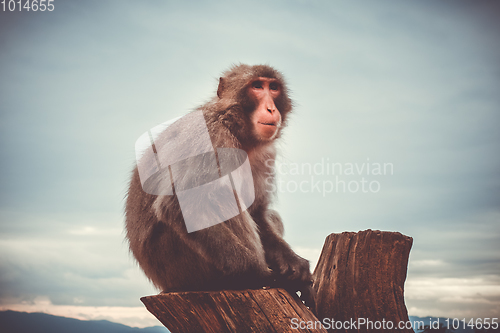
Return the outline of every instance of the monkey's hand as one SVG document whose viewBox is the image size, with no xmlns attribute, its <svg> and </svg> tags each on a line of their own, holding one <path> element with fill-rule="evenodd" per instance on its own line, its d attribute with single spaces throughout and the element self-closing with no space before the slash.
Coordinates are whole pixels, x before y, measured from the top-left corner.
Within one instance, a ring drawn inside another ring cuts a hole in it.
<svg viewBox="0 0 500 333">
<path fill-rule="evenodd" d="M 312 286 L 313 281 L 309 266 L 309 262 L 296 254 L 287 246 L 284 243 L 281 251 L 267 251 L 266 256 L 269 264 L 275 276 L 275 282 L 277 287 L 282 287 L 292 294 L 295 294 L 298 290 L 300 293 L 300 298 L 314 313 L 315 309 L 315 292 Z"/>
<path fill-rule="evenodd" d="M 294 253 L 288 246 L 283 246 L 282 251 L 268 251 L 266 254 L 266 258 L 271 268 L 278 279 L 283 281 L 294 282 L 298 285 L 310 284 L 312 280 L 312 275 L 311 275 L 308 261 Z"/>
</svg>

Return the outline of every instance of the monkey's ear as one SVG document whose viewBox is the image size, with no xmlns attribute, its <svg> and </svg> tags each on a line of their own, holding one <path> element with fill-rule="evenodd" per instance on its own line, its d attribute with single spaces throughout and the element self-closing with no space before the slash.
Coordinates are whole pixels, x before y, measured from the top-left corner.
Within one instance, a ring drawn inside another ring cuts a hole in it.
<svg viewBox="0 0 500 333">
<path fill-rule="evenodd" d="M 219 82 L 218 88 L 217 91 L 217 96 L 220 98 L 222 98 L 222 94 L 224 89 L 224 78 L 220 77 Z"/>
</svg>

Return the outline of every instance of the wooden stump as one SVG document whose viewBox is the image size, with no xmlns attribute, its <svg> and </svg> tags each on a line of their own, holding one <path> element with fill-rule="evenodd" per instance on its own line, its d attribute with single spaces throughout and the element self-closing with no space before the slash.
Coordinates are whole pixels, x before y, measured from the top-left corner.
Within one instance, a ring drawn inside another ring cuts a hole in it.
<svg viewBox="0 0 500 333">
<path fill-rule="evenodd" d="M 359 322 L 360 318 L 373 322 L 371 329 L 368 325 L 358 326 L 348 332 L 413 332 L 413 329 L 400 329 L 396 326 L 401 321 L 408 321 L 408 315 L 404 300 L 404 284 L 406 277 L 409 253 L 413 242 L 412 238 L 396 232 L 386 232 L 368 230 L 357 233 L 349 232 L 329 235 L 326 240 L 318 263 L 314 272 L 314 287 L 317 293 L 316 307 L 318 318 L 331 318 L 337 321 L 350 321 Z M 372 327 L 378 322 L 383 323 L 383 319 L 386 323 L 385 328 L 381 327 Z M 389 320 L 395 326 L 391 329 L 387 328 Z"/>
<path fill-rule="evenodd" d="M 140 298 L 147 308 L 165 326 L 173 333 L 197 333 L 212 332 L 217 333 L 232 332 L 236 333 L 255 332 L 263 333 L 270 332 L 276 333 L 285 332 L 327 332 L 322 328 L 315 329 L 292 329 L 294 320 L 305 322 L 314 322 L 318 320 L 297 297 L 293 297 L 283 289 L 260 289 L 258 290 L 222 291 L 200 292 L 182 292 L 162 293 L 158 295 Z"/>
</svg>

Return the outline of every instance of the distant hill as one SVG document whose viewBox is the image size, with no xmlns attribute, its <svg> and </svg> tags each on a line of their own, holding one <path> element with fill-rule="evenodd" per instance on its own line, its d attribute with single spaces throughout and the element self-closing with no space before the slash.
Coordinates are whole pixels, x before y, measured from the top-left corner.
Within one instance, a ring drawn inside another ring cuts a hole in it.
<svg viewBox="0 0 500 333">
<path fill-rule="evenodd" d="M 169 331 L 164 327 L 157 326 L 140 329 L 104 320 L 98 321 L 85 321 L 69 318 L 56 316 L 40 313 L 30 313 L 10 311 L 0 311 L 0 333 L 168 333 Z"/>
</svg>

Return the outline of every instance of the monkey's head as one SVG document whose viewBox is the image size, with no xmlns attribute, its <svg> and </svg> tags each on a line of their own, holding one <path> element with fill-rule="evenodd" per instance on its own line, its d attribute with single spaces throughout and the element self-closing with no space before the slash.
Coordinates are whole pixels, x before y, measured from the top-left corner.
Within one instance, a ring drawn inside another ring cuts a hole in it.
<svg viewBox="0 0 500 333">
<path fill-rule="evenodd" d="M 253 146 L 272 141 L 280 136 L 281 130 L 285 126 L 287 115 L 292 110 L 292 103 L 288 95 L 287 87 L 281 74 L 270 66 L 262 65 L 251 66 L 240 64 L 225 72 L 219 81 L 216 104 L 225 112 L 224 123 L 231 130 L 244 146 Z"/>
</svg>

